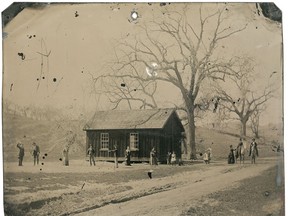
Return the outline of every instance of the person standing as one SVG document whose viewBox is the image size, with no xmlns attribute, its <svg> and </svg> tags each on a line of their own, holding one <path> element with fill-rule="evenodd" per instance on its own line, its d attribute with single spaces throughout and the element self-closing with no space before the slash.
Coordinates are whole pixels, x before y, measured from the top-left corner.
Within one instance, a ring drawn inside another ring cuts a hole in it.
<svg viewBox="0 0 288 216">
<path fill-rule="evenodd" d="M 95 158 L 94 160 L 95 155 L 95 151 L 90 143 L 90 147 L 88 149 L 87 153 L 89 156 L 90 166 L 92 166 L 92 161 L 95 167 Z"/>
<path fill-rule="evenodd" d="M 126 166 L 131 166 L 131 152 L 129 146 L 127 146 L 125 153 Z"/>
<path fill-rule="evenodd" d="M 111 151 L 114 152 L 114 156 L 115 168 L 118 168 L 118 149 L 116 143 L 114 146 L 114 150 Z"/>
<path fill-rule="evenodd" d="M 157 165 L 157 160 L 156 151 L 154 147 L 153 147 L 150 152 L 150 165 Z"/>
<path fill-rule="evenodd" d="M 255 138 L 253 138 L 251 143 L 250 146 L 249 151 L 249 155 L 250 157 L 252 153 L 252 149 L 254 148 L 256 156 L 258 157 L 258 151 L 257 144 L 255 140 Z"/>
<path fill-rule="evenodd" d="M 166 161 L 167 159 L 167 163 L 168 165 L 171 164 L 171 158 L 172 154 L 170 150 L 167 154 Z"/>
<path fill-rule="evenodd" d="M 230 152 L 228 158 L 228 164 L 234 164 L 235 162 L 234 150 L 232 145 L 230 145 Z"/>
<path fill-rule="evenodd" d="M 69 147 L 70 146 L 66 145 L 63 150 L 63 165 L 65 166 L 69 166 L 69 159 L 68 155 L 69 151 Z"/>
<path fill-rule="evenodd" d="M 171 156 L 171 163 L 172 165 L 176 165 L 176 159 L 177 161 L 176 154 L 173 150 L 173 152 Z"/>
<path fill-rule="evenodd" d="M 18 166 L 23 166 L 24 151 L 24 147 L 23 144 L 19 143 L 18 142 L 17 147 L 19 150 L 18 158 L 19 160 Z"/>
<path fill-rule="evenodd" d="M 32 146 L 33 144 L 33 150 L 32 154 L 34 158 L 34 167 L 37 161 L 37 165 L 39 165 L 39 161 L 40 149 L 38 145 L 34 142 L 33 142 Z"/>
</svg>

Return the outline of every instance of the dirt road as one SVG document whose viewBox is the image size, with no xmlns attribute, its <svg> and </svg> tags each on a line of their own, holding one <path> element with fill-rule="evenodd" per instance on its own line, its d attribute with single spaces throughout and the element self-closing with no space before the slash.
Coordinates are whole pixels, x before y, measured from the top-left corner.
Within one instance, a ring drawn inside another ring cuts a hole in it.
<svg viewBox="0 0 288 216">
<path fill-rule="evenodd" d="M 279 157 L 261 158 L 253 165 L 248 162 L 244 165 L 237 164 L 229 165 L 224 161 L 218 161 L 207 165 L 202 163 L 182 166 L 173 166 L 161 165 L 154 167 L 143 164 L 135 164 L 130 167 L 126 167 L 121 163 L 118 169 L 113 169 L 113 163 L 99 163 L 94 167 L 78 161 L 73 161 L 69 167 L 64 167 L 55 163 L 46 163 L 40 168 L 26 163 L 24 167 L 19 167 L 13 163 L 5 163 L 4 202 L 6 215 L 40 215 L 78 215 L 84 216 L 97 215 L 101 216 L 126 215 L 187 215 L 195 206 L 199 208 L 199 202 L 210 202 L 206 196 L 215 192 L 238 189 L 244 181 L 253 177 L 258 177 L 260 183 L 264 182 L 263 188 L 266 188 L 267 174 L 262 174 L 273 167 L 273 173 L 269 174 L 270 179 L 267 183 L 272 187 L 271 191 L 276 191 L 274 186 L 276 177 L 281 176 L 280 181 L 283 181 L 283 158 Z M 231 194 L 218 197 L 209 204 L 209 209 L 215 201 L 228 207 L 225 200 L 221 202 L 221 198 L 234 197 L 233 190 Z M 247 194 L 254 193 L 256 189 L 247 187 Z M 148 177 L 147 172 L 153 168 L 152 179 Z M 276 196 L 275 202 L 281 203 Z M 241 201 L 246 200 L 246 193 Z M 212 215 L 205 212 L 201 215 Z M 276 203 L 274 208 L 280 208 Z"/>
<path fill-rule="evenodd" d="M 204 173 L 202 170 L 187 172 L 180 175 L 159 179 L 155 179 L 130 183 L 129 185 L 134 188 L 141 187 L 143 188 L 151 186 L 156 187 L 161 185 L 164 189 L 166 185 L 170 185 L 170 189 L 124 202 L 121 202 L 107 205 L 88 211 L 77 214 L 78 216 L 99 215 L 103 216 L 108 215 L 134 215 L 180 215 L 184 212 L 187 212 L 194 200 L 198 200 L 202 197 L 217 191 L 239 186 L 241 180 L 242 180 L 260 175 L 263 171 L 275 166 L 276 161 L 273 159 L 259 160 L 258 163 L 254 165 L 248 164 L 242 165 L 238 164 L 234 165 L 226 165 L 224 164 L 220 166 L 211 165 Z"/>
</svg>

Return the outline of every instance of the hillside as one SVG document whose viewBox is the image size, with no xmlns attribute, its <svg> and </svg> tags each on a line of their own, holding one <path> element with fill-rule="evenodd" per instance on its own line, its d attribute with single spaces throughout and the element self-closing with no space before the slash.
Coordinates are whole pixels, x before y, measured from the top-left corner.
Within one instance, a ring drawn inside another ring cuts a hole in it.
<svg viewBox="0 0 288 216">
<path fill-rule="evenodd" d="M 18 150 L 16 146 L 17 142 L 21 141 L 25 146 L 26 155 L 24 161 L 29 159 L 30 156 L 32 161 L 31 148 L 32 142 L 36 142 L 40 147 L 42 156 L 45 154 L 49 155 L 44 160 L 55 161 L 62 157 L 62 149 L 74 136 L 75 140 L 70 148 L 70 159 L 83 159 L 85 156 L 85 146 L 86 140 L 85 133 L 82 129 L 85 122 L 84 120 L 67 120 L 57 121 L 35 120 L 15 114 L 7 113 L 3 115 L 3 139 L 4 161 L 17 161 Z M 237 146 L 239 139 L 239 132 L 237 124 L 229 124 L 229 127 L 219 128 L 197 127 L 196 132 L 197 153 L 204 152 L 208 147 L 212 147 L 213 159 L 226 159 L 230 145 Z M 271 145 L 280 144 L 283 148 L 283 137 L 281 127 L 280 125 L 268 125 L 260 129 L 260 135 L 265 135 L 258 140 L 259 150 L 261 157 L 267 156 L 271 156 L 275 154 L 271 149 Z M 251 141 L 252 135 L 248 133 L 247 144 Z"/>
<path fill-rule="evenodd" d="M 49 155 L 44 160 L 52 160 L 59 159 L 62 155 L 62 150 L 64 146 L 68 143 L 71 138 L 75 136 L 75 142 L 71 145 L 70 149 L 70 153 L 71 157 L 76 158 L 84 157 L 83 156 L 85 153 L 85 132 L 81 129 L 83 128 L 80 122 L 78 121 L 67 120 L 59 121 L 35 120 L 15 114 L 7 113 L 3 115 L 3 139 L 4 161 L 17 161 L 18 150 L 16 146 L 17 142 L 23 142 L 25 149 L 25 156 L 24 160 L 28 160 L 28 156 L 32 157 L 31 153 L 32 143 L 35 142 L 39 145 L 41 153 L 41 157 L 45 154 Z"/>
</svg>

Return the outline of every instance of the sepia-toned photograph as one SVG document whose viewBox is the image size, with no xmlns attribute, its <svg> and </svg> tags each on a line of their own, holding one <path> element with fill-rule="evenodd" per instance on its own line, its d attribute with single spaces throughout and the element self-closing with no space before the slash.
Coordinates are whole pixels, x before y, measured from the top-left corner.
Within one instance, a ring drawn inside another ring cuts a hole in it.
<svg viewBox="0 0 288 216">
<path fill-rule="evenodd" d="M 260 216 L 285 216 L 284 147 L 284 77 L 282 10 L 276 3 L 194 2 L 179 3 L 151 2 L 126 3 L 122 2 L 14 2 L 2 11 L 2 106 L 3 214 L 7 216 L 64 216 L 68 215 L 87 216 L 159 216 L 220 216 L 227 215 Z"/>
</svg>

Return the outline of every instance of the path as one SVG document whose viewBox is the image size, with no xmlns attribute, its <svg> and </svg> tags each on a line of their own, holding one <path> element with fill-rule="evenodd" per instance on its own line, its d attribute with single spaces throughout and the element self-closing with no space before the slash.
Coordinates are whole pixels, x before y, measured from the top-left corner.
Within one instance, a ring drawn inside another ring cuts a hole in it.
<svg viewBox="0 0 288 216">
<path fill-rule="evenodd" d="M 184 211 L 188 209 L 192 201 L 214 192 L 237 186 L 241 180 L 259 175 L 265 170 L 276 165 L 276 159 L 273 160 L 259 160 L 257 164 L 253 165 L 249 164 L 241 165 L 237 164 L 235 165 L 211 166 L 208 170 L 202 171 L 187 172 L 180 176 L 174 176 L 170 178 L 162 179 L 151 179 L 151 182 L 142 182 L 143 188 L 159 186 L 167 184 L 174 185 L 171 190 L 163 191 L 128 201 L 114 204 L 105 205 L 105 206 L 77 214 L 78 216 L 99 215 L 103 216 L 124 215 L 134 215 L 132 216 L 141 215 L 179 215 Z M 141 184 L 141 181 L 129 183 L 135 188 L 136 184 Z"/>
</svg>

